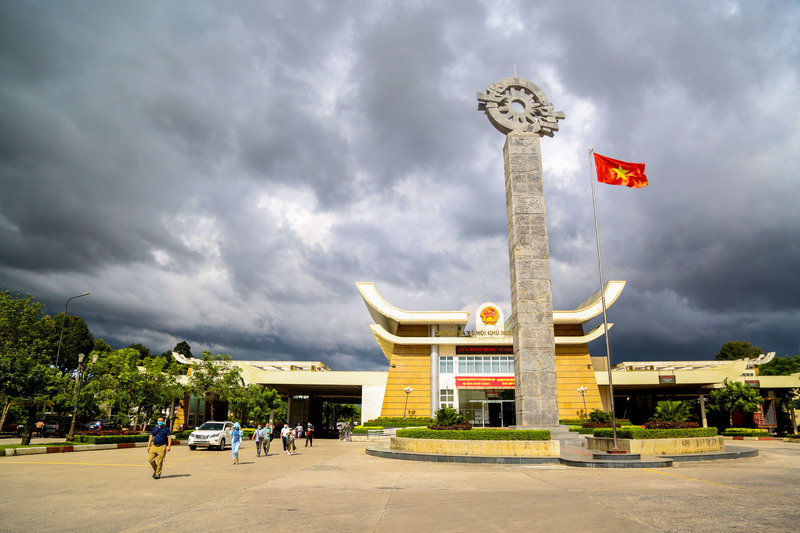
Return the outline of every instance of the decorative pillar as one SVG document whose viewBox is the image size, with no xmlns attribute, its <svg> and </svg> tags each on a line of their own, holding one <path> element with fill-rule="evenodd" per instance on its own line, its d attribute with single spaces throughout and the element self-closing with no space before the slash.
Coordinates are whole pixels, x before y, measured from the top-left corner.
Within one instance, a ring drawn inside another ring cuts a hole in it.
<svg viewBox="0 0 800 533">
<path fill-rule="evenodd" d="M 705 407 L 705 395 L 700 393 L 699 397 L 701 417 L 702 422 L 702 426 L 703 428 L 707 428 L 708 427 Z"/>
<path fill-rule="evenodd" d="M 430 350 L 430 417 L 433 418 L 438 409 L 439 401 L 439 345 L 432 342 Z M 429 335 L 435 339 L 438 331 L 438 325 L 431 325 Z"/>
<path fill-rule="evenodd" d="M 504 149 L 505 183 L 507 204 L 512 312 L 515 318 L 514 341 L 516 427 L 527 428 L 546 427 L 559 428 L 558 415 L 552 297 L 540 139 L 544 135 L 552 136 L 564 114 L 555 110 L 540 88 L 526 79 L 511 77 L 488 86 L 485 93 L 478 93 L 479 109 L 484 111 L 492 124 L 507 137 Z"/>
</svg>

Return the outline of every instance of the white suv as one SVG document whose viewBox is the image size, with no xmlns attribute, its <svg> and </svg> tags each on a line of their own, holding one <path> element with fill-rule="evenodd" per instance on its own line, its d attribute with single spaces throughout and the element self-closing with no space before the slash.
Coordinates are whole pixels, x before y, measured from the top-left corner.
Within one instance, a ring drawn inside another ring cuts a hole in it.
<svg viewBox="0 0 800 533">
<path fill-rule="evenodd" d="M 198 447 L 215 447 L 219 450 L 224 450 L 226 444 L 226 440 L 229 436 L 233 428 L 233 422 L 229 421 L 220 422 L 214 421 L 207 421 L 190 434 L 188 440 L 188 445 L 190 450 L 194 450 Z"/>
</svg>

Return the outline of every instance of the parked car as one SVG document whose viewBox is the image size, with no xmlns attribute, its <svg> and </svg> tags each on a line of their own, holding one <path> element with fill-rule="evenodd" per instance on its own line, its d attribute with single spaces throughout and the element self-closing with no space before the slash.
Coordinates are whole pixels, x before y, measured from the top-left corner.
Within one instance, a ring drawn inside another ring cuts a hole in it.
<svg viewBox="0 0 800 533">
<path fill-rule="evenodd" d="M 58 419 L 55 431 L 55 435 L 60 436 L 66 436 L 69 432 L 71 425 L 72 421 L 72 417 L 68 416 L 63 416 Z M 85 420 L 78 418 L 75 424 L 75 431 L 82 431 L 87 429 L 87 424 Z"/>
<path fill-rule="evenodd" d="M 213 447 L 219 450 L 224 450 L 228 438 L 233 428 L 233 422 L 229 421 L 207 421 L 190 434 L 188 440 L 188 445 L 190 450 L 196 450 L 197 447 Z"/>
<path fill-rule="evenodd" d="M 88 422 L 86 428 L 86 429 L 91 430 L 120 430 L 121 426 L 112 420 L 108 419 L 96 419 Z"/>
<path fill-rule="evenodd" d="M 43 436 L 54 436 L 58 435 L 58 422 L 61 417 L 56 414 L 46 414 L 43 419 L 44 425 Z"/>
</svg>

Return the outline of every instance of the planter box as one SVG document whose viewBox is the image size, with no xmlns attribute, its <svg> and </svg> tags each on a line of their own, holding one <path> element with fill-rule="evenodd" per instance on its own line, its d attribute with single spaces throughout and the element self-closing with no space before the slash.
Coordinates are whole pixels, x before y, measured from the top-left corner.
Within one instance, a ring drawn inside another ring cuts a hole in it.
<svg viewBox="0 0 800 533">
<path fill-rule="evenodd" d="M 630 453 L 645 455 L 686 454 L 707 452 L 724 450 L 724 438 L 721 436 L 711 437 L 664 439 L 617 439 L 618 448 Z M 586 440 L 588 449 L 602 451 L 607 451 L 613 449 L 613 439 L 589 436 Z"/>
<path fill-rule="evenodd" d="M 504 456 L 558 457 L 560 453 L 560 442 L 555 440 L 547 441 L 493 440 L 410 439 L 412 438 L 391 437 L 390 449 L 399 451 L 446 455 Z"/>
</svg>

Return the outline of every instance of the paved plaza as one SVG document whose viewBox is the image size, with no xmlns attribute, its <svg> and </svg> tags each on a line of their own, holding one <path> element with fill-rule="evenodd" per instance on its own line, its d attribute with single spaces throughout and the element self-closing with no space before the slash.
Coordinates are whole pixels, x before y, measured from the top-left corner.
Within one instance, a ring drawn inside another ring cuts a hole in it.
<svg viewBox="0 0 800 533">
<path fill-rule="evenodd" d="M 256 458 L 252 441 L 243 444 L 240 465 L 233 466 L 230 451 L 191 451 L 185 446 L 177 446 L 168 454 L 162 479 L 153 481 L 144 448 L 8 457 L 0 457 L 0 531 L 15 531 L 195 531 L 270 530 L 355 532 L 486 531 L 797 531 L 800 517 L 800 445 L 775 441 L 745 443 L 760 450 L 758 458 L 677 464 L 669 469 L 588 469 L 557 465 L 525 466 L 444 464 L 392 460 L 368 456 L 363 451 L 370 443 L 317 440 L 312 448 L 299 447 L 297 456 L 285 456 L 275 440 L 269 457 Z"/>
</svg>

